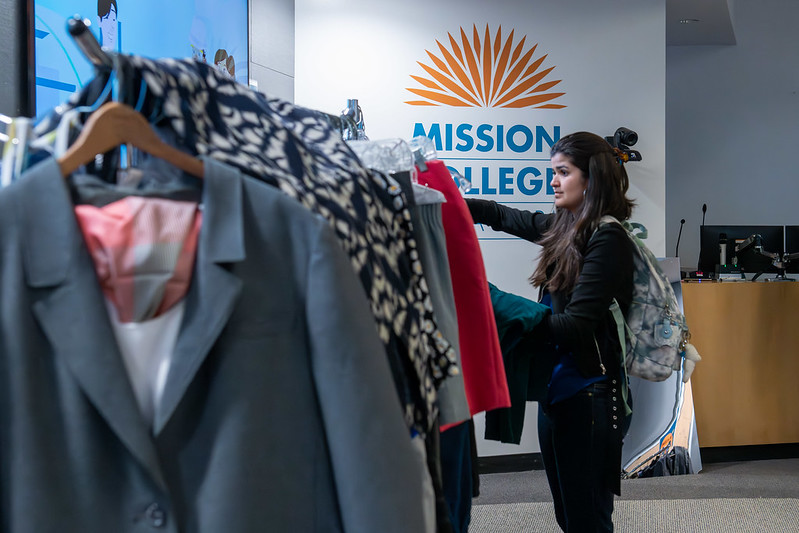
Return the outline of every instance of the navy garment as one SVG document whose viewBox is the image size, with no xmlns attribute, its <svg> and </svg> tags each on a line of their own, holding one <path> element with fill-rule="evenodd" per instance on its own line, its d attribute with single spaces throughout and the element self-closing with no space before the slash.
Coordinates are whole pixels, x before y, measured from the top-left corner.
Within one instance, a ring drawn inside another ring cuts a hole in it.
<svg viewBox="0 0 799 533">
<path fill-rule="evenodd" d="M 548 403 L 556 403 L 571 397 L 579 391 L 584 389 L 591 384 L 607 380 L 605 375 L 586 377 L 580 373 L 573 353 L 568 352 L 561 355 L 552 372 L 547 400 Z"/>
<path fill-rule="evenodd" d="M 560 402 L 550 405 L 539 403 L 538 434 L 542 457 L 554 503 L 557 522 L 565 533 L 612 532 L 613 488 L 608 481 L 612 476 L 618 479 L 619 475 L 621 430 L 613 427 L 613 416 L 622 417 L 611 413 L 618 413 L 620 395 L 613 391 L 616 384 L 612 381 L 607 383 L 595 383 Z"/>
<path fill-rule="evenodd" d="M 449 505 L 445 497 L 443 485 L 444 481 L 442 475 L 442 452 L 439 425 L 435 425 L 429 433 L 425 436 L 424 441 L 427 465 L 434 496 L 436 525 L 436 533 L 454 533 L 453 526 L 450 521 Z"/>
<path fill-rule="evenodd" d="M 440 437 L 441 455 L 441 463 L 444 495 L 449 509 L 449 520 L 456 533 L 466 533 L 469 528 L 471 518 L 472 498 L 474 489 L 472 481 L 472 473 L 474 469 L 470 428 L 470 420 L 452 427 L 442 432 Z"/>
</svg>

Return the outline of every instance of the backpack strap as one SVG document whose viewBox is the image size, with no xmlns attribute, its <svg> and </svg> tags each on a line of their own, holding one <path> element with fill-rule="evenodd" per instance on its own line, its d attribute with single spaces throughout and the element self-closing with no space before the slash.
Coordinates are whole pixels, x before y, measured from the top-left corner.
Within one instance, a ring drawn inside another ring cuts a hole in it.
<svg viewBox="0 0 799 533">
<path fill-rule="evenodd" d="M 615 223 L 625 229 L 632 238 L 643 240 L 648 238 L 648 230 L 643 224 L 629 221 L 630 220 L 620 221 L 611 215 L 603 215 L 600 219 L 597 229 L 602 225 Z"/>
<path fill-rule="evenodd" d="M 621 361 L 622 373 L 624 382 L 620 387 L 622 391 L 622 397 L 624 408 L 624 417 L 632 415 L 632 409 L 629 402 L 629 380 L 626 363 L 626 335 L 629 329 L 616 299 L 614 298 L 609 308 L 616 324 L 617 333 L 622 356 Z M 631 223 L 627 221 L 622 222 L 610 215 L 601 216 L 600 222 L 592 236 L 593 237 L 601 226 L 607 224 L 616 224 L 622 227 L 628 235 L 631 240 L 638 238 L 646 238 L 647 234 L 647 230 L 642 224 L 636 223 Z M 633 230 L 638 230 L 638 234 L 634 235 Z M 635 251 L 632 253 L 639 253 Z"/>
<path fill-rule="evenodd" d="M 609 308 L 616 323 L 618 336 L 622 354 L 621 361 L 622 372 L 624 381 L 621 387 L 624 407 L 624 417 L 632 415 L 632 409 L 629 403 L 629 381 L 626 364 L 626 337 L 625 333 L 627 328 L 626 322 L 624 318 L 617 300 L 614 298 Z"/>
</svg>

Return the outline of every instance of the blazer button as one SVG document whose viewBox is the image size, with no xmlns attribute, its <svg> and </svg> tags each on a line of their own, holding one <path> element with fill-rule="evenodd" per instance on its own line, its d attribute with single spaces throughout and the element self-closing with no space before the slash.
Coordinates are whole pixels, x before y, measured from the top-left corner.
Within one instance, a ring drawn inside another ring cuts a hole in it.
<svg viewBox="0 0 799 533">
<path fill-rule="evenodd" d="M 157 503 L 153 503 L 145 510 L 145 515 L 149 521 L 151 526 L 155 528 L 163 528 L 166 524 L 166 513 Z"/>
</svg>

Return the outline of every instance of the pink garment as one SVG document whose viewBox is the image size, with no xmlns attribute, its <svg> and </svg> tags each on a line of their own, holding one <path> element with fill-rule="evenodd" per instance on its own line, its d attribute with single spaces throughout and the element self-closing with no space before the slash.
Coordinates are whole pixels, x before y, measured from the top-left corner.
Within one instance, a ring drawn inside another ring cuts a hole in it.
<svg viewBox="0 0 799 533">
<path fill-rule="evenodd" d="M 442 206 L 442 218 L 450 267 L 458 323 L 462 370 L 468 404 L 472 415 L 511 405 L 505 372 L 482 254 L 469 210 L 446 166 L 442 161 L 429 161 L 428 171 L 419 173 L 418 183 L 440 191 L 445 195 L 446 201 Z"/>
<path fill-rule="evenodd" d="M 158 316 L 168 310 L 184 297 L 189 288 L 196 252 L 202 217 L 196 203 L 130 196 L 104 206 L 76 205 L 74 210 L 86 243 L 95 265 L 95 269 L 104 294 L 113 305 L 121 322 L 139 322 Z"/>
</svg>

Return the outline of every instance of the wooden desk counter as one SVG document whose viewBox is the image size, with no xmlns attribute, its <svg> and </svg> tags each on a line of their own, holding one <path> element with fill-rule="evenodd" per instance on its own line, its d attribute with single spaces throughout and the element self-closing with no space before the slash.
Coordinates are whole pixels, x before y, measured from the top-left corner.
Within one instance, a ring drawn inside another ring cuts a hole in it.
<svg viewBox="0 0 799 533">
<path fill-rule="evenodd" d="M 799 443 L 799 282 L 682 282 L 685 315 L 692 334 L 692 341 L 702 357 L 692 376 L 697 432 L 700 446 L 704 447 Z"/>
</svg>

